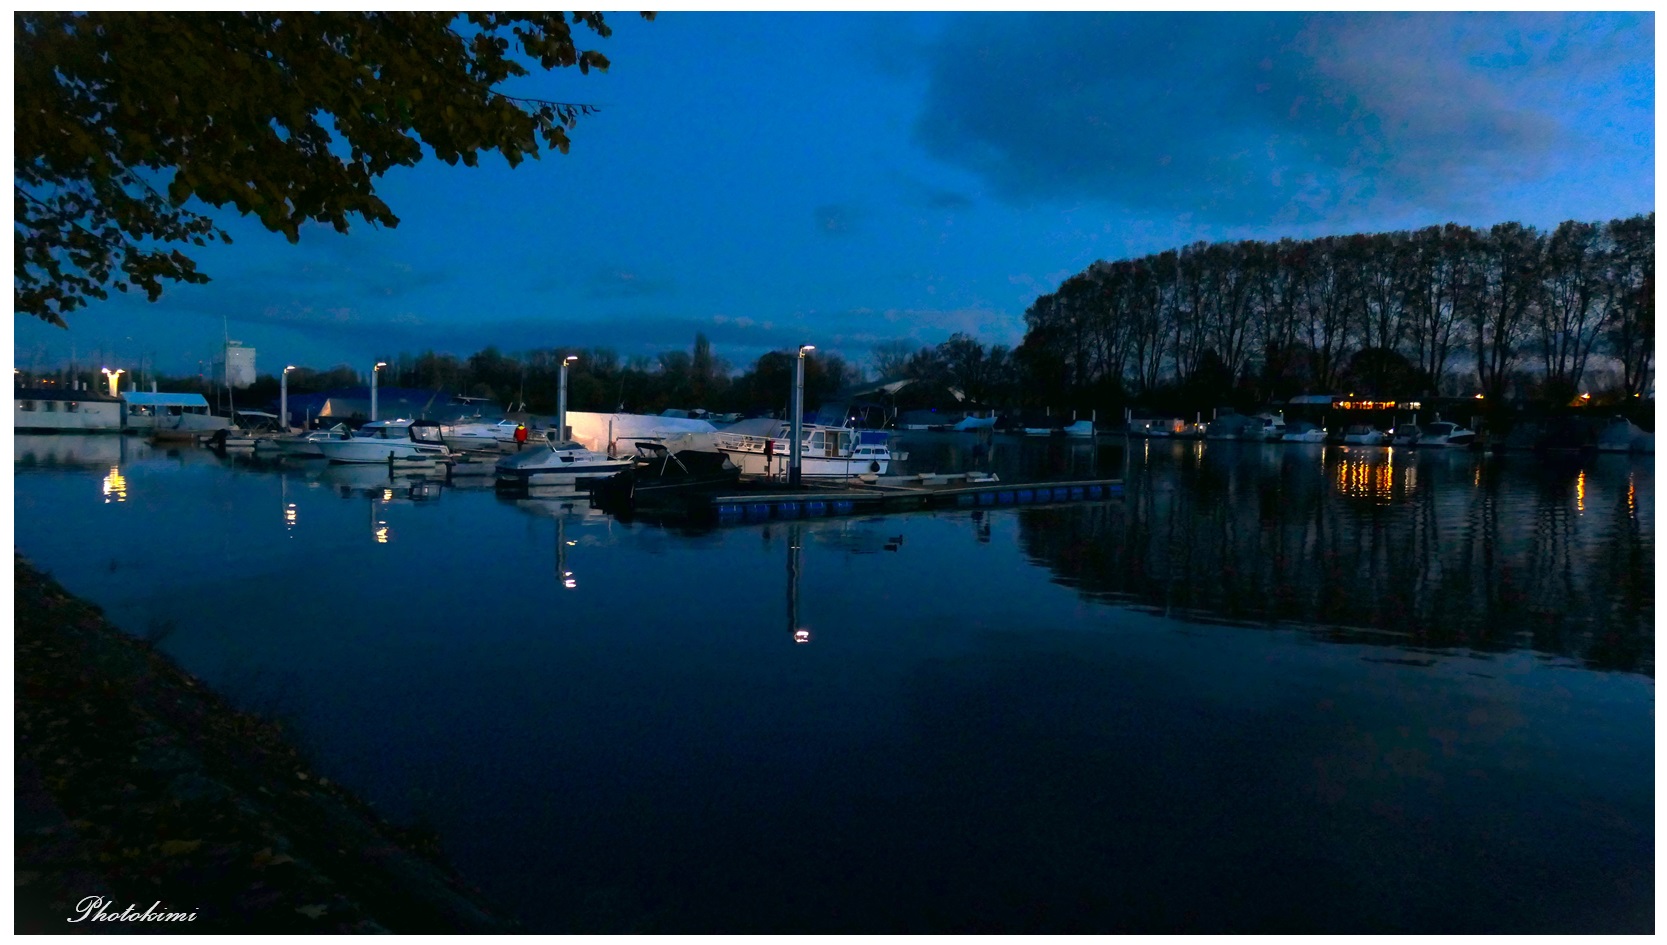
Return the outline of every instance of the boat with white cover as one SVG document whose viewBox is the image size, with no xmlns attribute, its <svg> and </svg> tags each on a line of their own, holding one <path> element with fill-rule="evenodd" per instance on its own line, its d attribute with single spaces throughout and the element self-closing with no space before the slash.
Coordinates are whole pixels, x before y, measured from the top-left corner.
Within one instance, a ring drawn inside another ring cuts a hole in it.
<svg viewBox="0 0 1667 945">
<path fill-rule="evenodd" d="M 323 456 L 333 463 L 385 463 L 392 459 L 428 458 L 443 459 L 451 455 L 451 451 L 443 442 L 440 425 L 432 421 L 401 419 L 366 423 L 354 436 L 341 440 L 317 442 Z"/>
<path fill-rule="evenodd" d="M 453 450 L 512 451 L 516 447 L 514 434 L 519 422 L 507 419 L 488 420 L 477 418 L 469 418 L 442 425 L 442 441 Z"/>
<path fill-rule="evenodd" d="M 977 417 L 969 415 L 949 427 L 950 432 L 966 432 L 993 429 L 998 419 L 992 412 L 988 417 Z"/>
<path fill-rule="evenodd" d="M 852 428 L 805 423 L 801 426 L 800 470 L 803 477 L 848 477 L 869 474 L 885 474 L 894 458 L 888 444 L 868 439 Z M 767 418 L 739 421 L 712 436 L 714 447 L 724 453 L 748 476 L 786 477 L 788 471 L 790 427 L 789 421 Z"/>
</svg>

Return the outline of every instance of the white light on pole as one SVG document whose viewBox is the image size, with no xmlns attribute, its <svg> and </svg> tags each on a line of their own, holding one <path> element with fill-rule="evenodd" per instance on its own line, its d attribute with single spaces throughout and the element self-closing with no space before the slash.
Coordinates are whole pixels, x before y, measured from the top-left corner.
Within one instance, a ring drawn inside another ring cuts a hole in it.
<svg viewBox="0 0 1667 945">
<path fill-rule="evenodd" d="M 814 350 L 815 345 L 801 345 L 798 350 L 791 404 L 789 455 L 789 485 L 800 486 L 802 479 L 801 455 L 804 374 L 805 370 L 805 359 L 808 352 Z"/>
<path fill-rule="evenodd" d="M 556 420 L 558 441 L 564 442 L 568 439 L 567 434 L 566 416 L 567 410 L 567 382 L 569 365 L 578 359 L 578 355 L 569 355 L 564 358 L 560 365 L 559 373 L 558 399 Z"/>
<path fill-rule="evenodd" d="M 289 415 L 287 408 L 287 376 L 290 371 L 294 370 L 296 366 L 286 366 L 281 374 L 280 399 L 280 427 L 286 434 L 290 429 Z"/>
<path fill-rule="evenodd" d="M 374 421 L 378 419 L 378 373 L 381 368 L 386 366 L 386 362 L 377 362 L 373 368 L 370 390 L 370 420 Z"/>
<path fill-rule="evenodd" d="M 125 369 L 119 369 L 112 371 L 107 368 L 101 368 L 102 373 L 107 376 L 110 395 L 113 398 L 118 396 L 119 384 L 119 375 L 125 373 Z"/>
</svg>

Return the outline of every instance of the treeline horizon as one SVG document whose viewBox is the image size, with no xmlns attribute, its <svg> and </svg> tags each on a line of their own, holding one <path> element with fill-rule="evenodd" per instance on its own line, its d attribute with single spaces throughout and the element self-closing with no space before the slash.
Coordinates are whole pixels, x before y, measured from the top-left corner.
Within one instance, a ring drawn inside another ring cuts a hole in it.
<svg viewBox="0 0 1667 945">
<path fill-rule="evenodd" d="M 1199 406 L 1235 398 L 1263 402 L 1300 393 L 1356 393 L 1387 399 L 1484 394 L 1485 399 L 1567 403 L 1596 382 L 1608 395 L 1626 398 L 1649 391 L 1653 367 L 1654 212 L 1602 223 L 1566 221 L 1547 233 L 1512 221 L 1483 230 L 1450 223 L 1414 230 L 1296 240 L 1201 243 L 1127 260 L 1094 263 L 1030 305 L 1024 342 L 1012 353 L 1018 372 L 1042 400 L 1188 400 Z"/>
<path fill-rule="evenodd" d="M 1049 407 L 1116 414 L 1128 406 L 1196 412 L 1220 406 L 1250 407 L 1302 393 L 1348 393 L 1388 400 L 1483 396 L 1492 405 L 1511 399 L 1560 406 L 1589 391 L 1595 400 L 1622 401 L 1647 393 L 1653 376 L 1654 212 L 1602 223 L 1566 221 L 1547 233 L 1515 222 L 1483 230 L 1450 223 L 1421 229 L 1297 240 L 1201 242 L 1132 259 L 1097 261 L 1034 301 L 1025 312 L 1026 335 L 1018 347 L 990 346 L 961 332 L 933 347 L 896 339 L 874 345 L 870 356 L 879 378 L 923 381 L 892 399 L 896 407 L 950 406 L 949 387 L 974 404 L 1009 410 Z M 611 348 L 551 347 L 508 356 L 492 345 L 466 357 L 431 351 L 387 356 L 382 385 L 450 391 L 537 413 L 554 411 L 560 363 L 573 354 L 568 383 L 570 409 L 653 413 L 672 407 L 744 412 L 779 411 L 787 405 L 796 350 L 767 352 L 739 373 L 698 333 L 692 349 L 623 358 Z M 864 371 L 835 352 L 816 350 L 806 356 L 806 403 L 813 408 L 866 377 Z M 299 367 L 288 378 L 292 394 L 362 385 L 368 378 L 346 364 L 322 371 Z M 252 401 L 277 398 L 278 380 L 267 373 L 236 395 Z M 156 379 L 175 389 L 213 389 L 213 382 L 194 376 Z"/>
</svg>

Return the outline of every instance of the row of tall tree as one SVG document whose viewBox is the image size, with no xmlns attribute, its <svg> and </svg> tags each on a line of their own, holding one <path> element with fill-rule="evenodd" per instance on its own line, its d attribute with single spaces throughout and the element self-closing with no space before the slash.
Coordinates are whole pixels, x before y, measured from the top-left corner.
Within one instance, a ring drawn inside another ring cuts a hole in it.
<svg viewBox="0 0 1667 945">
<path fill-rule="evenodd" d="M 1653 213 L 1603 223 L 1565 222 L 1548 233 L 1514 222 L 1483 230 L 1451 224 L 1417 230 L 1296 240 L 1201 243 L 1132 260 L 1097 262 L 1034 302 L 1025 314 L 1027 336 L 1010 357 L 1030 396 L 1059 403 L 1114 391 L 1146 399 L 1225 384 L 1264 399 L 1305 391 L 1370 393 L 1386 397 L 1484 394 L 1566 402 L 1592 380 L 1599 361 L 1622 397 L 1647 392 L 1653 373 Z"/>
</svg>

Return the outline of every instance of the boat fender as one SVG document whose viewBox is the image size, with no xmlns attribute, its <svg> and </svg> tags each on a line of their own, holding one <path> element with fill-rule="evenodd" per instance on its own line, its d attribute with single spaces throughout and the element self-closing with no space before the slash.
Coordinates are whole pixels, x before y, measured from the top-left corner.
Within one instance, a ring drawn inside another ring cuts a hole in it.
<svg viewBox="0 0 1667 945">
<path fill-rule="evenodd" d="M 880 471 L 880 464 L 876 461 L 871 461 L 870 466 L 870 472 L 877 473 Z"/>
</svg>

